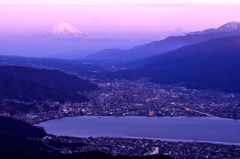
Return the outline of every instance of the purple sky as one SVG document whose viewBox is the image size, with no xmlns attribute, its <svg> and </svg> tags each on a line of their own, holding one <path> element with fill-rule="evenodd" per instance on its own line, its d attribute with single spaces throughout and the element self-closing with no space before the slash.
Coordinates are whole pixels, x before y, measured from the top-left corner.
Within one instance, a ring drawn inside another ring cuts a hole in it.
<svg viewBox="0 0 240 159">
<path fill-rule="evenodd" d="M 65 22 L 69 23 L 86 35 L 104 38 L 120 39 L 121 43 L 124 39 L 135 42 L 142 40 L 148 41 L 160 39 L 169 35 L 177 35 L 183 31 L 188 32 L 207 29 L 205 28 L 215 28 L 228 22 L 233 21 L 240 21 L 240 0 L 184 0 L 77 0 L 5 0 L 0 0 L 0 18 L 1 22 L 0 29 L 0 36 L 5 37 L 10 35 L 27 36 L 37 35 L 48 32 L 51 28 L 60 23 Z M 104 45 L 104 47 L 114 47 L 110 46 Z"/>
</svg>

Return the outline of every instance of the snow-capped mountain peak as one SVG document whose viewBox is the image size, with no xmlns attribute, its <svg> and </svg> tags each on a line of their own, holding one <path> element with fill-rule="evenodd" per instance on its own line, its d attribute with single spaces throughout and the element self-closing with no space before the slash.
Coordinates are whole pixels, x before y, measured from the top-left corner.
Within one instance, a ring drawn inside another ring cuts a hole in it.
<svg viewBox="0 0 240 159">
<path fill-rule="evenodd" d="M 231 32 L 235 31 L 240 30 L 240 22 L 231 21 L 233 22 L 229 22 L 215 29 L 216 28 L 205 29 L 207 30 L 200 31 L 189 33 L 189 35 L 200 34 L 204 34 L 216 32 Z"/>
<path fill-rule="evenodd" d="M 48 34 L 48 36 L 62 36 L 60 37 L 69 36 L 80 36 L 85 37 L 85 35 L 74 27 L 68 23 L 61 23 L 52 28 Z"/>
<path fill-rule="evenodd" d="M 240 22 L 237 22 L 233 21 L 228 23 L 227 23 L 221 26 L 216 30 L 220 31 L 224 31 L 227 32 L 235 30 L 240 29 Z"/>
</svg>

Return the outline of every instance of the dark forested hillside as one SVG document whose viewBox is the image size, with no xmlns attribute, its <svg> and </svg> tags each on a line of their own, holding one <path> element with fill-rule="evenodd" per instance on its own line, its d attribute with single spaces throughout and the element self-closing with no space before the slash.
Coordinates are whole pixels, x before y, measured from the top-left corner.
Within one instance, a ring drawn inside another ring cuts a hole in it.
<svg viewBox="0 0 240 159">
<path fill-rule="evenodd" d="M 45 136 L 46 135 L 45 130 L 34 127 L 29 124 L 19 120 L 12 119 L 8 117 L 0 117 L 0 158 L 33 158 L 33 156 L 37 155 L 42 156 L 49 155 L 49 152 L 54 153 L 54 151 L 48 147 L 35 140 L 31 139 L 37 138 L 41 138 Z"/>
<path fill-rule="evenodd" d="M 35 69 L 33 68 L 28 67 L 10 66 L 12 67 L 6 66 L 1 66 L 0 69 L 0 77 L 12 77 L 25 80 L 29 80 L 34 81 L 39 83 L 43 83 L 47 85 L 49 85 L 53 87 L 69 91 L 82 91 L 86 90 L 87 91 L 92 90 L 97 88 L 97 86 L 93 84 L 79 78 L 75 76 L 64 73 L 58 70 Z"/>
<path fill-rule="evenodd" d="M 106 75 L 110 73 L 109 71 L 101 67 L 97 64 L 93 64 L 92 62 L 85 62 L 77 60 L 66 60 L 60 59 L 40 58 L 26 57 L 12 56 L 8 56 L 0 55 L 0 66 L 20 66 L 45 69 L 54 70 L 61 70 L 62 72 L 76 74 L 83 76 L 89 76 L 102 79 L 106 77 Z"/>
<path fill-rule="evenodd" d="M 123 76 L 129 79 L 137 79 L 141 77 L 151 77 L 153 82 L 165 84 L 173 84 L 181 82 L 186 86 L 191 88 L 204 89 L 219 89 L 223 91 L 240 92 L 240 62 L 240 37 L 227 37 L 215 39 L 209 41 L 187 46 L 181 48 L 167 53 L 150 58 L 141 62 L 146 64 L 135 70 L 121 71 L 115 73 L 119 76 Z"/>
<path fill-rule="evenodd" d="M 34 100 L 39 101 L 53 101 L 64 102 L 66 101 L 81 102 L 89 100 L 85 97 L 81 96 L 76 92 L 89 91 L 97 88 L 97 85 L 91 83 L 83 80 L 75 76 L 66 74 L 60 71 L 56 70 L 51 70 L 37 69 L 25 67 L 13 66 L 0 66 L 0 95 L 1 99 L 16 99 L 26 101 L 30 101 Z"/>
<path fill-rule="evenodd" d="M 29 124 L 25 122 L 18 120 L 13 119 L 9 117 L 4 117 L 0 116 L 0 131 L 3 132 L 17 136 L 27 138 L 40 138 L 45 136 L 46 134 L 46 132 L 42 129 L 40 129 Z"/>
<path fill-rule="evenodd" d="M 39 101 L 52 101 L 63 102 L 67 101 L 78 102 L 83 102 L 88 100 L 88 99 L 82 96 L 81 96 L 75 92 L 68 91 L 53 87 L 49 85 L 43 83 L 39 83 L 34 81 L 28 80 L 19 79 L 11 77 L 0 77 L 0 99 L 15 99 L 23 101 L 27 101 L 29 102 L 34 100 Z"/>
</svg>

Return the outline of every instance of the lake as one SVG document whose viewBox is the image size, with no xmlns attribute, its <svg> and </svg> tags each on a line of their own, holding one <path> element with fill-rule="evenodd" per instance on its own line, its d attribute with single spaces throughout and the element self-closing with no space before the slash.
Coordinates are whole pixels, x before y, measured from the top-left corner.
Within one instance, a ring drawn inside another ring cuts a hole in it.
<svg viewBox="0 0 240 159">
<path fill-rule="evenodd" d="M 47 133 L 57 135 L 71 136 L 78 137 L 102 137 L 100 136 L 106 137 L 107 136 L 111 137 L 144 138 L 159 139 L 169 141 L 191 141 L 193 140 L 211 142 L 240 143 L 240 120 L 226 119 L 215 117 L 154 117 L 132 116 L 123 117 L 105 116 L 98 117 L 96 116 L 80 116 L 76 117 L 69 117 L 47 121 L 40 123 L 35 126 L 41 126 L 45 129 Z"/>
</svg>

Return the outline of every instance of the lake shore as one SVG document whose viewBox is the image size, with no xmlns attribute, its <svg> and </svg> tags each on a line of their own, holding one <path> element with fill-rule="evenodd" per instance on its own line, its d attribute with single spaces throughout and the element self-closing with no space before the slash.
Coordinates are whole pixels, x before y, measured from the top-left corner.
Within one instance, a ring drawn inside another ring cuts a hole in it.
<svg viewBox="0 0 240 159">
<path fill-rule="evenodd" d="M 204 142 L 220 144 L 231 145 L 240 145 L 240 139 L 236 133 L 240 133 L 240 129 L 235 126 L 239 121 L 231 119 L 226 119 L 214 117 L 147 117 L 135 116 L 129 117 L 97 116 L 81 116 L 77 117 L 70 117 L 42 122 L 40 124 L 36 124 L 36 126 L 40 126 L 44 128 L 46 132 L 51 134 L 58 135 L 78 137 L 97 137 L 104 136 L 126 138 L 136 138 L 140 139 L 144 138 L 160 140 L 164 141 L 181 142 Z M 213 131 L 218 131 L 210 129 L 215 125 L 219 125 L 217 127 L 218 129 L 223 127 L 222 122 L 226 124 L 226 126 L 232 123 L 232 127 L 227 127 L 228 130 L 234 129 L 235 134 L 228 134 L 228 131 L 226 131 L 215 138 L 217 132 L 210 132 Z M 175 127 L 174 122 L 178 122 L 175 124 L 182 124 L 185 128 L 178 127 L 178 131 L 179 131 L 183 134 L 190 133 L 189 135 L 178 136 L 178 133 L 174 134 L 177 130 L 171 129 Z M 75 130 L 74 121 L 77 125 L 81 125 L 81 129 L 87 130 L 87 132 Z M 161 133 L 161 129 L 150 128 L 153 127 L 158 127 L 160 126 L 163 130 L 164 126 L 168 128 Z M 187 128 L 189 124 L 194 127 L 197 131 Z M 158 122 L 167 122 L 169 126 L 162 124 L 158 125 Z M 135 129 L 133 135 L 130 130 L 125 129 L 132 129 L 132 124 Z M 198 123 L 203 126 L 203 130 L 199 127 L 198 129 L 196 123 Z M 65 125 L 64 128 L 54 126 L 59 124 Z M 52 132 L 51 127 L 58 131 Z M 206 136 L 208 134 L 211 136 L 210 138 Z M 205 138 L 201 137 L 201 133 L 204 137 L 205 134 Z M 200 133 L 195 134 L 198 130 Z M 208 123 L 212 123 L 210 125 L 204 123 Z M 184 123 L 179 122 L 178 120 L 182 121 Z M 152 126 L 148 127 L 149 123 Z M 151 132 L 154 132 L 149 135 L 147 135 Z M 235 138 L 231 135 L 236 135 Z M 141 125 L 143 123 L 146 125 Z M 170 136 L 168 135 L 170 131 Z M 92 125 L 97 124 L 94 126 Z M 146 127 L 142 128 L 139 127 Z M 143 132 L 143 134 L 140 133 Z"/>
</svg>

